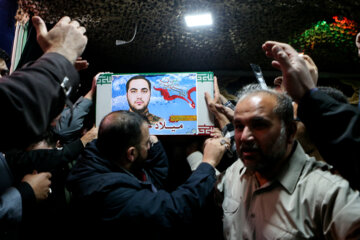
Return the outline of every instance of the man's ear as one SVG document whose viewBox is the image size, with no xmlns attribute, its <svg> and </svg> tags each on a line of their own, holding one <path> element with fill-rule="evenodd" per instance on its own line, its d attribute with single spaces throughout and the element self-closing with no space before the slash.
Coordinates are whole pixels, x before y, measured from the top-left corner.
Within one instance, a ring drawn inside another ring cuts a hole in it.
<svg viewBox="0 0 360 240">
<path fill-rule="evenodd" d="M 126 156 L 129 162 L 133 163 L 134 162 L 138 155 L 137 149 L 133 146 L 132 146 L 128 148 L 126 154 Z"/>
<path fill-rule="evenodd" d="M 296 121 L 292 121 L 289 125 L 287 130 L 287 134 L 288 142 L 291 143 L 294 141 L 296 134 L 297 130 L 297 126 Z"/>
</svg>

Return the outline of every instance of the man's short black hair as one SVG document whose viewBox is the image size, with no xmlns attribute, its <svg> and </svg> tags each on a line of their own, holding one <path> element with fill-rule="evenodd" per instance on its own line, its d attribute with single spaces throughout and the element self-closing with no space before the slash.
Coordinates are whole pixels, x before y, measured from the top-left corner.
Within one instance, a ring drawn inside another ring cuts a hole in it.
<svg viewBox="0 0 360 240">
<path fill-rule="evenodd" d="M 10 60 L 9 56 L 4 50 L 0 48 L 0 59 L 2 59 L 8 64 Z"/>
<path fill-rule="evenodd" d="M 138 76 L 134 76 L 129 79 L 126 84 L 126 92 L 128 92 L 130 82 L 133 80 L 145 80 L 148 84 L 150 92 L 151 90 L 151 83 L 146 77 L 141 75 L 136 75 Z"/>
<path fill-rule="evenodd" d="M 121 158 L 125 155 L 127 149 L 131 146 L 136 146 L 140 144 L 142 136 L 141 128 L 143 123 L 148 123 L 147 118 L 137 113 L 124 110 L 118 110 L 110 113 L 103 118 L 100 124 L 98 133 L 97 146 L 101 154 L 111 160 L 115 161 Z"/>
</svg>

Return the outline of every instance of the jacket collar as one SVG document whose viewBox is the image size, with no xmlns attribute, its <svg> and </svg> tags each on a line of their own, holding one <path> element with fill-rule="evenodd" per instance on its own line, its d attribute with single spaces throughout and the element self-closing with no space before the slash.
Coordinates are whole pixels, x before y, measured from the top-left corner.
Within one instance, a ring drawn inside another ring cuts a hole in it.
<svg viewBox="0 0 360 240">
<path fill-rule="evenodd" d="M 295 149 L 288 160 L 283 167 L 277 178 L 277 181 L 286 189 L 289 194 L 293 193 L 296 187 L 298 181 L 305 166 L 306 162 L 309 157 L 306 154 L 301 146 L 298 142 L 295 142 Z"/>
<path fill-rule="evenodd" d="M 298 181 L 305 166 L 307 159 L 309 158 L 304 151 L 301 145 L 296 141 L 295 142 L 293 148 L 294 148 L 292 152 L 289 157 L 288 161 L 285 162 L 283 168 L 275 179 L 263 186 L 266 188 L 272 185 L 276 182 L 280 183 L 286 190 L 289 194 L 293 193 L 296 187 Z M 247 168 L 242 164 L 239 170 L 240 177 L 244 177 L 248 174 L 252 175 L 254 173 L 248 172 Z"/>
</svg>

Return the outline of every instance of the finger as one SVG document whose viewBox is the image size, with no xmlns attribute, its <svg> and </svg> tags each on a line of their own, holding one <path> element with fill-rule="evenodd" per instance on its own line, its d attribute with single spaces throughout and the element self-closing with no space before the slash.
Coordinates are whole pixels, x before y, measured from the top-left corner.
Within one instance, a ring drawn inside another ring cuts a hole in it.
<svg viewBox="0 0 360 240">
<path fill-rule="evenodd" d="M 272 61 L 272 66 L 277 69 L 280 70 L 281 70 L 281 66 L 279 62 L 275 60 Z"/>
<path fill-rule="evenodd" d="M 49 180 L 52 176 L 53 175 L 49 172 L 44 172 L 44 173 Z"/>
<path fill-rule="evenodd" d="M 231 108 L 224 106 L 220 104 L 215 104 L 215 106 L 218 112 L 219 112 L 226 115 L 227 118 L 229 118 L 229 115 L 233 115 L 233 110 Z"/>
<path fill-rule="evenodd" d="M 221 133 L 221 130 L 218 128 L 216 127 L 212 130 L 215 132 Z"/>
<path fill-rule="evenodd" d="M 270 43 L 270 41 L 266 41 L 262 46 L 263 51 L 268 52 L 269 52 L 273 45 L 273 44 Z"/>
<path fill-rule="evenodd" d="M 288 48 L 291 46 L 287 44 L 282 42 L 272 41 L 268 41 L 264 44 L 265 46 L 268 51 L 272 51 L 272 50 L 274 46 L 278 46 L 284 49 Z"/>
<path fill-rule="evenodd" d="M 205 92 L 205 100 L 207 105 L 209 105 L 209 104 L 211 101 L 211 97 L 209 93 L 207 92 Z"/>
<path fill-rule="evenodd" d="M 86 28 L 82 26 L 78 27 L 78 30 L 83 34 L 85 34 L 86 30 Z"/>
<path fill-rule="evenodd" d="M 209 145 L 209 142 L 213 139 L 211 138 L 207 138 L 204 142 L 203 146 L 205 147 L 208 143 Z"/>
<path fill-rule="evenodd" d="M 265 51 L 265 55 L 270 58 L 272 58 L 272 52 L 270 51 Z"/>
<path fill-rule="evenodd" d="M 37 33 L 37 37 L 42 36 L 46 36 L 48 32 L 47 29 L 45 22 L 38 16 L 34 16 L 33 18 L 32 16 L 32 22 L 35 28 Z"/>
<path fill-rule="evenodd" d="M 212 129 L 212 130 L 210 134 L 212 137 L 217 138 L 220 136 L 219 133 L 218 129 L 216 128 Z"/>
<path fill-rule="evenodd" d="M 85 35 L 84 35 L 83 36 L 85 42 L 85 46 L 87 44 L 88 40 L 87 36 Z M 84 33 L 86 32 L 82 33 L 85 34 Z M 84 29 L 85 29 L 85 28 L 84 27 Z"/>
<path fill-rule="evenodd" d="M 218 77 L 214 76 L 214 101 L 217 102 L 218 102 L 220 93 L 219 94 L 219 90 L 217 78 Z"/>
<path fill-rule="evenodd" d="M 76 60 L 75 63 L 75 67 L 78 71 L 81 70 L 88 68 L 89 65 L 87 61 L 85 60 Z"/>
<path fill-rule="evenodd" d="M 232 109 L 228 107 L 224 107 L 224 113 L 229 120 L 232 121 L 234 116 L 234 110 L 232 110 Z"/>
<path fill-rule="evenodd" d="M 218 111 L 222 113 L 226 112 L 225 111 L 224 106 L 221 104 L 215 104 L 215 106 L 217 110 Z"/>
<path fill-rule="evenodd" d="M 74 62 L 80 64 L 85 64 L 83 65 L 87 64 L 87 60 L 84 60 L 78 59 Z"/>
<path fill-rule="evenodd" d="M 69 24 L 71 21 L 70 17 L 66 16 L 62 17 L 56 25 L 61 24 Z"/>
<path fill-rule="evenodd" d="M 73 20 L 68 24 L 72 25 L 77 28 L 80 27 L 80 23 L 78 21 L 74 20 Z"/>
<path fill-rule="evenodd" d="M 316 66 L 312 58 L 309 56 L 305 54 L 301 56 L 311 65 L 314 66 Z"/>
<path fill-rule="evenodd" d="M 93 79 L 96 81 L 98 78 L 101 73 L 102 75 L 102 72 L 100 72 L 96 74 Z"/>
<path fill-rule="evenodd" d="M 284 50 L 283 48 L 278 45 L 274 45 L 272 49 L 272 52 L 274 57 L 279 63 L 281 68 L 283 68 L 287 69 L 291 67 L 291 65 L 290 60 L 288 55 Z"/>
<path fill-rule="evenodd" d="M 267 55 L 273 57 L 277 61 L 279 56 L 276 54 L 280 53 L 281 54 L 283 52 L 287 54 L 285 55 L 292 56 L 298 56 L 299 54 L 295 49 L 288 44 L 280 42 L 272 41 L 267 41 L 263 46 L 263 48 L 266 52 L 267 50 Z"/>
<path fill-rule="evenodd" d="M 280 86 L 281 86 L 283 79 L 283 77 L 281 76 L 279 76 L 275 78 L 273 82 L 275 84 L 273 85 Z"/>
<path fill-rule="evenodd" d="M 272 52 L 271 50 L 275 44 L 279 43 L 278 42 L 272 41 L 267 41 L 262 45 L 262 49 L 265 51 L 266 56 L 271 57 L 272 57 Z"/>
</svg>

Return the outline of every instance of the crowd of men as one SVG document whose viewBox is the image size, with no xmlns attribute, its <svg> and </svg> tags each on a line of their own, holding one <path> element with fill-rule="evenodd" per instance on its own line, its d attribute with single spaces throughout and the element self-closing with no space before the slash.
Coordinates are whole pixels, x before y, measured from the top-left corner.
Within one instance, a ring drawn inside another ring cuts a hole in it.
<svg viewBox="0 0 360 240">
<path fill-rule="evenodd" d="M 129 83 L 127 94 L 130 110 L 114 111 L 105 116 L 98 127 L 83 132 L 83 120 L 72 122 L 75 117 L 80 104 L 72 105 L 70 95 L 78 84 L 80 78 L 74 64 L 83 52 L 87 43 L 86 29 L 76 21 L 64 16 L 52 29 L 48 30 L 43 20 L 37 16 L 31 19 L 37 32 L 37 40 L 44 54 L 32 64 L 25 66 L 9 75 L 6 65 L 7 58 L 0 59 L 0 102 L 4 113 L 0 120 L 1 135 L 0 146 L 0 232 L 0 239 L 24 239 L 33 236 L 42 239 L 84 238 L 161 239 L 176 239 L 177 235 L 198 223 L 201 231 L 214 232 L 213 239 L 219 239 L 218 228 L 206 229 L 203 225 L 214 226 L 202 217 L 202 210 L 217 211 L 220 205 L 220 218 L 221 239 L 359 239 L 360 235 L 359 154 L 357 148 L 360 143 L 359 119 L 360 111 L 357 107 L 339 101 L 317 88 L 317 70 L 312 62 L 289 45 L 281 42 L 267 41 L 262 46 L 266 56 L 272 59 L 273 66 L 282 71 L 280 89 L 264 89 L 259 86 L 244 87 L 233 110 L 221 105 L 218 91 L 213 100 L 206 94 L 209 109 L 226 128 L 223 132 L 219 131 L 205 141 L 193 172 L 185 182 L 172 191 L 167 191 L 164 187 L 168 177 L 168 160 L 165 150 L 157 137 L 149 134 L 149 125 L 158 118 L 147 111 L 147 101 L 135 95 L 143 94 L 145 99 L 150 98 L 151 88 L 144 78 L 134 79 Z M 301 120 L 324 161 L 319 161 L 305 152 L 296 136 L 297 128 L 296 120 Z M 219 173 L 216 168 L 229 151 L 234 150 L 235 160 Z M 61 215 L 48 205 L 59 206 L 55 196 L 64 197 L 66 216 Z M 50 141 L 54 133 L 65 136 L 72 141 L 62 142 L 60 147 Z M 360 54 L 360 33 L 355 40 Z M 44 205 L 46 210 L 54 210 L 46 215 L 41 212 Z M 230 130 L 233 126 L 233 139 L 225 132 Z M 70 194 L 70 202 L 67 206 L 66 191 Z M 57 158 L 49 154 L 59 153 L 62 148 L 61 154 Z M 293 108 L 295 102 L 297 107 L 296 115 Z M 74 161 L 70 169 L 65 167 Z M 59 195 L 59 189 L 67 190 Z"/>
</svg>

